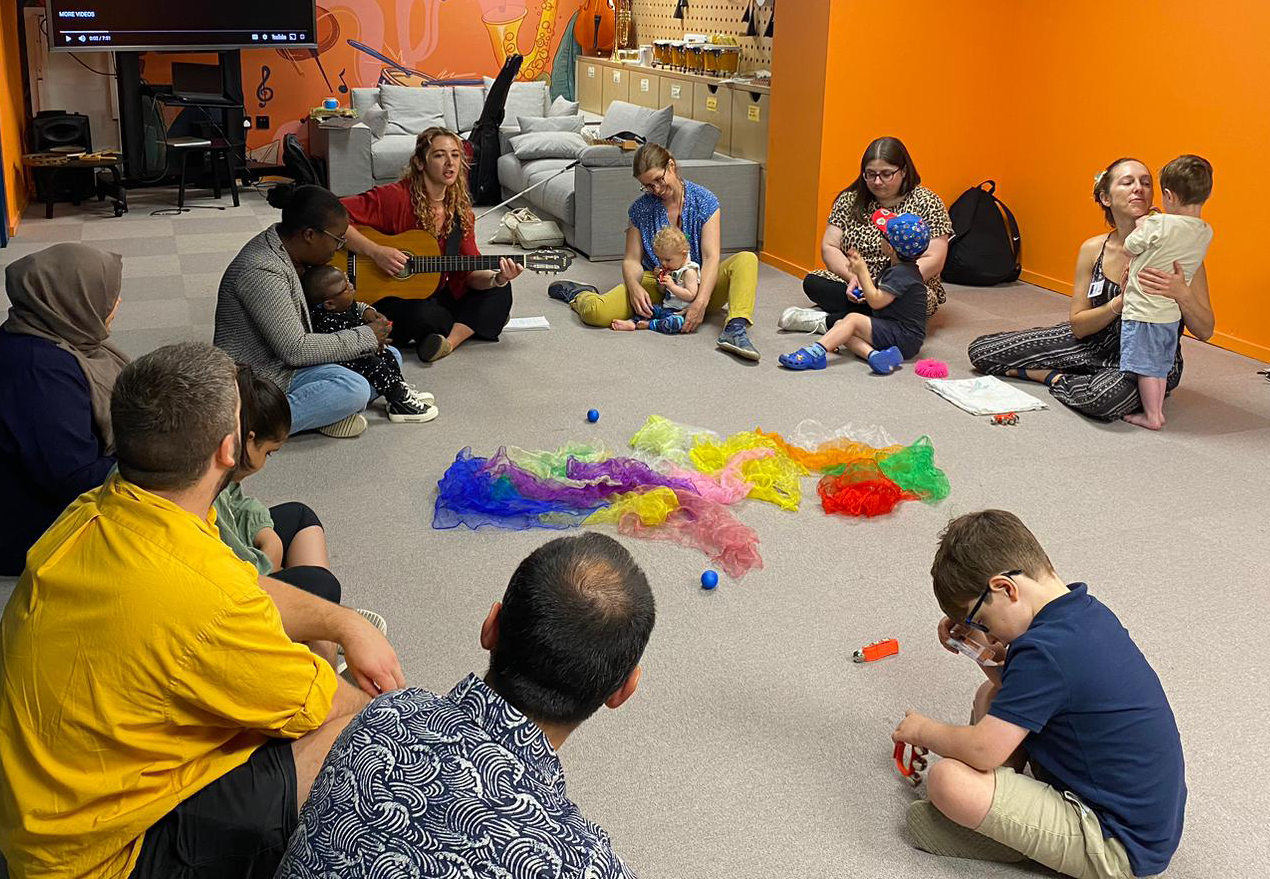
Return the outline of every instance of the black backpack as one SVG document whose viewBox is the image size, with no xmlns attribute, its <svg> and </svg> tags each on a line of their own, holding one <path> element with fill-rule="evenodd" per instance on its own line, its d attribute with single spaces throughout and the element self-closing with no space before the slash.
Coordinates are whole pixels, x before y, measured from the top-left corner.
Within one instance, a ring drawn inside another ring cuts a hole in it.
<svg viewBox="0 0 1270 879">
<path fill-rule="evenodd" d="M 1020 274 L 1020 233 L 1013 214 L 995 195 L 995 181 L 988 180 L 978 186 L 967 190 L 954 202 L 949 212 L 953 228 L 953 233 L 942 274 L 943 279 L 953 283 L 976 286 L 988 286 L 1017 280 Z"/>
</svg>

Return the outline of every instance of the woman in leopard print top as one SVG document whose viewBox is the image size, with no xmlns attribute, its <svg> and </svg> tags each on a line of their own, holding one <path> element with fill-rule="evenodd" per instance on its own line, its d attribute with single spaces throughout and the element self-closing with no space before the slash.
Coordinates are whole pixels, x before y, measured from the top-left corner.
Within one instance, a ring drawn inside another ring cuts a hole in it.
<svg viewBox="0 0 1270 879">
<path fill-rule="evenodd" d="M 860 176 L 838 196 L 831 211 L 821 247 L 822 258 L 828 269 L 813 272 L 804 279 L 803 288 L 808 297 L 823 311 L 826 326 L 832 326 L 837 319 L 860 306 L 847 296 L 848 289 L 858 289 L 858 282 L 850 273 L 844 253 L 853 248 L 861 254 L 875 280 L 890 263 L 882 249 L 883 235 L 870 219 L 876 209 L 885 208 L 897 214 L 912 213 L 922 218 L 930 229 L 931 241 L 926 253 L 916 262 L 927 285 L 927 312 L 929 316 L 947 299 L 939 276 L 945 261 L 952 226 L 944 203 L 934 192 L 920 185 L 920 177 L 904 145 L 895 137 L 881 137 L 869 144 L 861 159 Z M 782 329 L 802 329 L 796 326 L 784 326 L 787 321 L 782 317 Z"/>
</svg>

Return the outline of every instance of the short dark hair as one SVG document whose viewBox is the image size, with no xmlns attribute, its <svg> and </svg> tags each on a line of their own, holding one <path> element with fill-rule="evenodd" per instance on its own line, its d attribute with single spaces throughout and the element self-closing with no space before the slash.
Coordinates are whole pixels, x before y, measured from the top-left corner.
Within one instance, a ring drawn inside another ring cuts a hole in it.
<svg viewBox="0 0 1270 879">
<path fill-rule="evenodd" d="M 237 381 L 240 404 L 240 417 L 241 439 L 245 443 L 251 434 L 257 442 L 285 440 L 289 435 L 292 421 L 288 398 L 272 380 L 258 373 L 249 365 L 239 363 L 237 367 Z"/>
<path fill-rule="evenodd" d="M 334 285 L 344 280 L 344 272 L 332 265 L 320 265 L 308 268 L 301 277 L 301 286 L 307 302 L 310 306 L 316 306 L 326 301 L 332 294 Z"/>
<path fill-rule="evenodd" d="M 646 577 L 627 550 L 613 538 L 592 531 L 578 536 L 554 539 L 535 550 L 516 568 L 503 598 L 497 642 L 492 652 L 486 682 L 508 702 L 534 720 L 576 725 L 586 719 L 620 688 L 638 664 L 655 622 L 655 601 Z"/>
<path fill-rule="evenodd" d="M 904 174 L 899 192 L 901 196 L 907 196 L 920 184 L 921 178 L 907 149 L 899 138 L 891 136 L 884 136 L 876 139 L 867 146 L 861 158 L 859 175 L 853 183 L 840 193 L 839 197 L 847 192 L 855 192 L 854 214 L 858 222 L 866 223 L 871 221 L 871 212 L 866 209 L 873 197 L 868 188 L 864 173 L 869 161 L 880 160 L 903 170 Z"/>
<path fill-rule="evenodd" d="M 995 575 L 1018 569 L 1033 579 L 1055 572 L 1051 561 L 1035 537 L 1016 515 L 1006 511 L 991 509 L 954 518 L 942 533 L 931 571 L 935 596 L 944 614 L 958 623 Z"/>
<path fill-rule="evenodd" d="M 1198 205 L 1203 203 L 1210 197 L 1213 183 L 1213 174 L 1212 165 L 1205 159 L 1196 155 L 1184 154 L 1167 163 L 1160 171 L 1160 184 L 1162 188 L 1170 190 L 1183 205 Z"/>
<path fill-rule="evenodd" d="M 312 184 L 296 186 L 292 184 L 282 184 L 270 190 L 267 200 L 270 205 L 281 209 L 282 215 L 278 225 L 280 233 L 288 236 L 295 235 L 309 228 L 324 229 L 347 217 L 347 210 L 336 196 L 328 189 Z"/>
<path fill-rule="evenodd" d="M 164 346 L 133 361 L 122 369 L 113 389 L 111 409 L 120 475 L 144 489 L 178 491 L 194 485 L 207 470 L 209 460 L 224 438 L 238 429 L 236 411 L 238 400 L 235 363 L 222 351 L 206 343 L 184 343 Z"/>
</svg>

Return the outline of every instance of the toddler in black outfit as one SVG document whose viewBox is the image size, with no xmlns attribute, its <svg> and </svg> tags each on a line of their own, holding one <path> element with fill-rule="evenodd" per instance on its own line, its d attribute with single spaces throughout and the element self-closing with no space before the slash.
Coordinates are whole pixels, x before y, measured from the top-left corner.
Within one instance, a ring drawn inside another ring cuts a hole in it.
<svg viewBox="0 0 1270 879">
<path fill-rule="evenodd" d="M 356 291 L 346 275 L 335 267 L 327 265 L 309 268 L 300 279 L 309 309 L 314 333 L 335 333 L 342 330 L 355 329 L 378 318 L 379 314 L 370 306 L 355 299 Z M 414 391 L 405 381 L 398 361 L 392 352 L 381 346 L 378 353 L 337 364 L 365 376 L 376 393 L 386 398 L 389 420 L 396 422 L 426 422 L 436 417 L 438 413 L 433 395 Z"/>
</svg>

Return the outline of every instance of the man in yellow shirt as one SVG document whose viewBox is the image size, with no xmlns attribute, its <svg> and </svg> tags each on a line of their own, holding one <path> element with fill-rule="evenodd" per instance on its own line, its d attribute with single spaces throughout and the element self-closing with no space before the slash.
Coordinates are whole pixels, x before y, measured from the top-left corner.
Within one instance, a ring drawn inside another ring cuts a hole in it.
<svg viewBox="0 0 1270 879">
<path fill-rule="evenodd" d="M 111 409 L 120 473 L 73 502 L 29 552 L 26 568 L 0 622 L 0 848 L 14 877 L 272 876 L 315 776 L 334 739 L 372 695 L 405 685 L 396 656 L 384 637 L 357 613 L 259 575 L 220 540 L 211 506 L 233 470 L 240 449 L 239 406 L 234 363 L 209 345 L 183 344 L 160 349 L 128 365 L 117 379 Z M 341 680 L 304 642 L 338 642 L 365 693 Z"/>
</svg>

